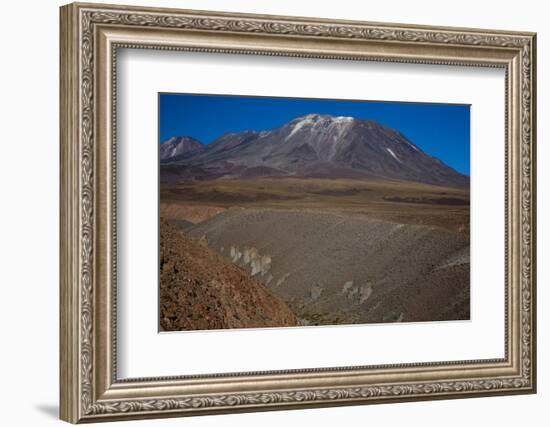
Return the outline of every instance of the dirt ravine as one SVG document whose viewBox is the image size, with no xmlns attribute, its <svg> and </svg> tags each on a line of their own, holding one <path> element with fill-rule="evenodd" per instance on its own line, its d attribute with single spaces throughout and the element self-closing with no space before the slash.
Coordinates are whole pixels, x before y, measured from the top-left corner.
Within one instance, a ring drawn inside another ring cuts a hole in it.
<svg viewBox="0 0 550 427">
<path fill-rule="evenodd" d="M 204 241 L 189 238 L 166 220 L 161 217 L 160 224 L 160 326 L 163 331 L 240 328 L 250 328 L 296 326 L 300 323 L 297 318 L 285 303 L 259 282 L 255 280 L 242 268 L 227 261 L 220 255 L 206 245 Z"/>
<path fill-rule="evenodd" d="M 379 220 L 365 215 L 351 215 L 346 211 L 299 208 L 233 207 L 187 230 L 192 237 L 203 239 L 226 260 L 247 270 L 254 279 L 262 283 L 288 304 L 303 324 L 317 325 L 322 324 L 379 323 L 403 321 L 469 320 L 470 304 L 470 279 L 469 240 L 460 235 L 436 226 L 405 224 Z"/>
</svg>

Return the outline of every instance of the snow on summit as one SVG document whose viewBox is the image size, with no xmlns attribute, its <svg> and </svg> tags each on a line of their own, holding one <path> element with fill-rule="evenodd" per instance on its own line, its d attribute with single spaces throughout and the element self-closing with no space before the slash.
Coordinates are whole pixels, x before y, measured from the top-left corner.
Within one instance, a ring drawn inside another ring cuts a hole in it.
<svg viewBox="0 0 550 427">
<path fill-rule="evenodd" d="M 334 126 L 341 126 L 341 132 L 343 132 L 347 126 L 353 123 L 355 119 L 349 116 L 340 116 L 336 117 L 328 115 L 314 114 L 309 114 L 290 121 L 294 126 L 292 130 L 284 140 L 289 140 L 292 136 L 305 127 L 310 126 L 311 131 L 319 125 L 323 125 L 327 127 Z"/>
</svg>

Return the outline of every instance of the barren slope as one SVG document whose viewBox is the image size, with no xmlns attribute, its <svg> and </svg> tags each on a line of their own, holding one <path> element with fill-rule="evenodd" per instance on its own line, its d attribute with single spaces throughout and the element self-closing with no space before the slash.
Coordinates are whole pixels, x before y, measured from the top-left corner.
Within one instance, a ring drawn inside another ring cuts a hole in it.
<svg viewBox="0 0 550 427">
<path fill-rule="evenodd" d="M 469 319 L 469 241 L 457 234 L 438 227 L 395 223 L 377 220 L 364 216 L 348 215 L 345 211 L 281 208 L 245 208 L 234 207 L 191 228 L 190 234 L 196 237 L 203 237 L 228 260 L 248 269 L 254 277 L 266 284 L 275 294 L 284 299 L 305 323 L 316 324 Z"/>
<path fill-rule="evenodd" d="M 235 265 L 229 263 L 202 242 L 194 240 L 184 235 L 162 218 L 160 224 L 160 320 L 161 330 L 167 331 L 182 330 L 296 326 L 299 322 L 287 305 L 276 297 L 260 283 L 250 278 L 246 271 Z"/>
</svg>

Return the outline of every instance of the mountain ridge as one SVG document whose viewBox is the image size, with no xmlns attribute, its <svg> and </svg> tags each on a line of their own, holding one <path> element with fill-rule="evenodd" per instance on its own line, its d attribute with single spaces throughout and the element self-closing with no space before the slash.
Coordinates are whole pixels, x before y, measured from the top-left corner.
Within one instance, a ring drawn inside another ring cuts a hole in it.
<svg viewBox="0 0 550 427">
<path fill-rule="evenodd" d="M 161 156 L 161 181 L 171 182 L 184 180 L 276 176 L 339 178 L 376 178 L 420 182 L 429 184 L 462 187 L 469 185 L 469 178 L 455 170 L 437 158 L 426 153 L 399 131 L 382 125 L 373 120 L 365 120 L 347 116 L 336 116 L 312 113 L 298 117 L 270 131 L 248 131 L 225 133 L 207 146 L 190 137 L 181 137 L 182 147 L 170 147 L 171 151 L 179 153 L 173 156 Z M 170 138 L 163 146 L 175 138 Z"/>
</svg>

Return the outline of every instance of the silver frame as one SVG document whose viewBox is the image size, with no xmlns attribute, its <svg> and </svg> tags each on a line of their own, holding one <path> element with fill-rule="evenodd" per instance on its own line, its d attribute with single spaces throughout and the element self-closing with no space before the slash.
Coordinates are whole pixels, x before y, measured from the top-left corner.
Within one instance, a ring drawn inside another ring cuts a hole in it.
<svg viewBox="0 0 550 427">
<path fill-rule="evenodd" d="M 60 92 L 61 178 L 60 350 L 61 418 L 71 423 L 293 408 L 529 393 L 536 391 L 535 246 L 536 227 L 535 170 L 535 33 L 432 27 L 274 16 L 250 15 L 76 3 L 61 7 L 61 87 Z M 506 177 L 506 284 L 506 322 L 505 355 L 504 359 L 243 373 L 164 378 L 116 379 L 116 53 L 118 48 L 137 48 L 350 60 L 500 67 L 506 69 Z"/>
</svg>

